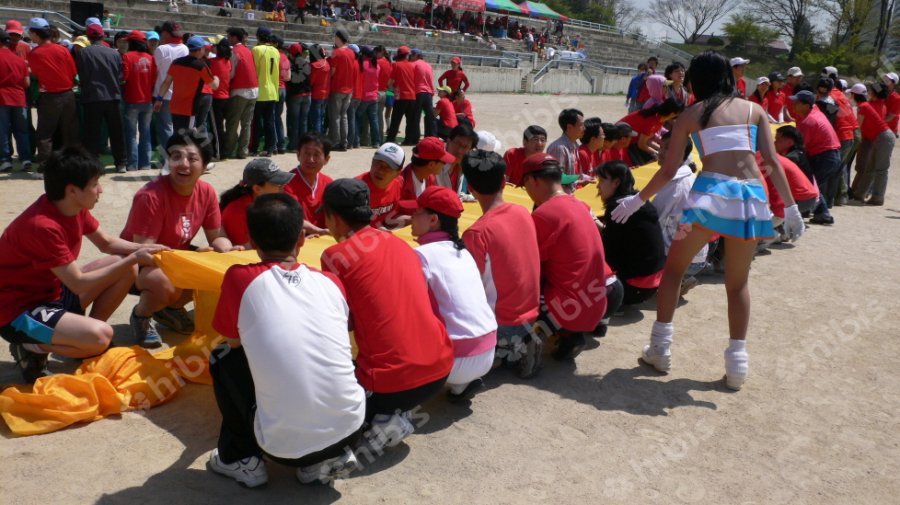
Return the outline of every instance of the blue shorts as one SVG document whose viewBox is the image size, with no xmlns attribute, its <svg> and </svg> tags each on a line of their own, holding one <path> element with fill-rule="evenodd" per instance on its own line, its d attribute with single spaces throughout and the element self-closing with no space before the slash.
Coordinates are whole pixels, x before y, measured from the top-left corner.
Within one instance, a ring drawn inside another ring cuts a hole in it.
<svg viewBox="0 0 900 505">
<path fill-rule="evenodd" d="M 42 303 L 29 310 L 24 311 L 10 323 L 0 328 L 0 335 L 5 340 L 14 344 L 30 343 L 35 344 L 51 344 L 55 327 L 64 314 L 69 313 L 84 315 L 84 311 L 81 306 L 80 298 L 63 285 L 60 297 L 57 301 Z"/>
</svg>

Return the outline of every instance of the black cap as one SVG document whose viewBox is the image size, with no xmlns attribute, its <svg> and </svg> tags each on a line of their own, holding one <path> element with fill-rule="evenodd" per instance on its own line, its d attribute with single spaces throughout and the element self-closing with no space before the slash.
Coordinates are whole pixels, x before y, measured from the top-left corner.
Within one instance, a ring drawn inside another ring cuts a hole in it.
<svg viewBox="0 0 900 505">
<path fill-rule="evenodd" d="M 781 81 L 785 81 L 785 79 L 783 75 L 779 72 L 771 72 L 768 77 L 770 81 L 770 82 Z"/>
<path fill-rule="evenodd" d="M 348 43 L 350 39 L 349 33 L 344 28 L 340 28 L 335 31 L 335 37 L 340 38 L 344 43 Z"/>
<path fill-rule="evenodd" d="M 323 194 L 323 206 L 344 217 L 350 217 L 358 221 L 371 219 L 372 213 L 370 205 L 369 188 L 364 182 L 358 179 L 342 178 L 334 181 L 327 185 Z"/>
<path fill-rule="evenodd" d="M 258 158 L 251 161 L 244 167 L 242 181 L 245 185 L 249 186 L 261 184 L 268 182 L 278 185 L 282 185 L 286 184 L 293 178 L 294 174 L 287 172 L 281 171 L 278 166 L 273 160 L 266 158 Z"/>
<path fill-rule="evenodd" d="M 802 90 L 793 95 L 789 96 L 789 99 L 793 101 L 798 101 L 805 104 L 811 105 L 815 103 L 816 98 L 815 94 L 808 90 Z"/>
</svg>

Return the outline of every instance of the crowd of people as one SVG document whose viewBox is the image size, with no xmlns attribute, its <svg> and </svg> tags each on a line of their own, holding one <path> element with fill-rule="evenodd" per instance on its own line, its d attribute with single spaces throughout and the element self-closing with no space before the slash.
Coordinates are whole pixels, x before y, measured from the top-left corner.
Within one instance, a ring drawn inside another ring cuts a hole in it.
<svg viewBox="0 0 900 505">
<path fill-rule="evenodd" d="M 8 22 L 2 38 L 4 78 L 0 83 L 4 112 L 0 120 L 0 171 L 11 171 L 13 154 L 17 151 L 22 169 L 40 178 L 39 162 L 44 161 L 53 147 L 81 143 L 96 156 L 108 149 L 117 172 L 150 169 L 154 154 L 176 130 L 195 128 L 210 133 L 217 160 L 279 154 L 296 149 L 297 140 L 307 132 L 327 134 L 336 151 L 370 146 L 376 148 L 384 141 L 396 141 L 400 124 L 405 121 L 405 145 L 415 145 L 421 136 L 446 136 L 457 124 L 475 125 L 471 104 L 464 96 L 470 85 L 458 56 L 452 59 L 451 68 L 439 76 L 436 90 L 433 69 L 421 50 L 401 45 L 392 59 L 385 48 L 353 45 L 346 30 L 336 29 L 333 48 L 296 43 L 288 45 L 267 27 L 257 29 L 254 48 L 244 45 L 248 35 L 242 28 L 230 28 L 225 35 L 203 37 L 181 32 L 176 22 L 165 22 L 152 31 L 118 32 L 111 40 L 97 18 L 88 18 L 85 33 L 70 41 L 60 39 L 58 31 L 42 18 L 34 18 L 25 29 L 16 19 Z M 37 130 L 31 128 L 32 112 L 37 114 Z"/>
<path fill-rule="evenodd" d="M 437 114 L 432 110 L 433 90 L 416 86 L 424 73 L 430 86 L 434 76 L 419 52 L 400 46 L 392 63 L 372 49 L 353 49 L 345 32 L 337 31 L 330 60 L 316 47 L 291 46 L 285 53 L 263 28 L 252 51 L 239 28 L 218 40 L 181 36 L 173 23 L 164 23 L 152 58 L 143 32 L 129 32 L 124 58 L 105 43 L 101 31 L 88 25 L 88 44 L 74 52 L 52 41 L 46 21 L 32 19 L 28 30 L 37 44 L 23 60 L 7 29 L 0 37 L 0 89 L 22 87 L 9 109 L 25 118 L 24 91 L 32 74 L 38 80 L 38 153 L 45 192 L 7 226 L 0 239 L 0 331 L 27 383 L 48 375 L 48 353 L 80 359 L 105 352 L 114 332 L 106 321 L 130 294 L 137 296 L 129 321 L 136 345 L 158 349 L 164 342 L 153 321 L 178 333 L 193 333 L 189 290 L 180 289 L 152 259 L 159 251 L 200 249 L 193 243 L 202 230 L 207 250 L 223 253 L 254 248 L 262 261 L 226 271 L 212 325 L 226 340 L 210 356 L 210 370 L 222 423 L 216 448 L 209 455 L 208 468 L 252 488 L 268 481 L 267 461 L 296 467 L 300 482 L 331 481 L 356 469 L 360 451 L 379 454 L 414 432 L 417 407 L 446 388 L 449 402 L 466 402 L 482 388 L 484 375 L 505 366 L 527 379 L 541 372 L 545 346 L 555 360 L 573 361 L 593 336 L 604 336 L 621 307 L 656 299 L 656 319 L 640 359 L 662 373 L 672 369 L 675 307 L 710 261 L 724 267 L 730 337 L 724 353 L 725 385 L 739 391 L 748 377 L 749 268 L 756 251 L 777 240 L 796 241 L 805 232 L 804 211 L 821 223 L 839 197 L 843 145 L 816 92 L 797 79 L 778 110 L 741 92 L 739 68 L 747 63 L 707 51 L 685 65 L 673 62 L 659 80 L 654 58 L 635 79 L 629 113 L 611 123 L 569 107 L 558 114 L 559 137 L 551 142 L 544 125 L 527 125 L 520 146 L 505 150 L 489 131 L 475 131 L 471 110 L 454 108 L 468 82 L 457 63 L 442 79 Z M 99 124 L 82 129 L 84 147 L 77 146 L 76 104 L 106 122 L 117 167 L 139 168 L 150 159 L 128 132 L 148 129 L 153 115 L 165 162 L 159 176 L 136 191 L 123 231 L 110 236 L 91 213 L 102 193 Z M 897 117 L 876 112 L 864 83 L 849 88 L 862 138 L 850 196 L 875 206 L 884 202 L 884 187 Z M 323 173 L 333 152 L 375 143 L 369 171 L 335 181 Z M 202 176 L 214 159 L 251 157 L 239 182 L 220 196 Z M 326 233 L 337 241 L 321 255 L 321 271 L 297 261 L 306 240 Z M 135 80 L 153 95 L 125 105 L 125 117 L 144 117 L 118 137 L 119 103 Z M 598 217 L 572 193 L 593 183 L 606 211 Z M 380 120 L 382 64 L 395 99 L 389 122 Z M 293 57 L 309 55 L 309 88 L 294 83 Z M 84 236 L 107 256 L 83 266 L 77 264 Z M 531 209 L 504 201 L 505 186 L 522 187 L 534 204 Z M 267 155 L 287 148 L 296 152 L 298 166 L 285 172 Z M 477 202 L 483 215 L 464 231 L 459 226 L 465 202 Z M 633 169 L 656 162 L 661 166 L 643 188 L 637 189 Z M 291 121 L 281 141 L 274 119 L 285 94 Z M 414 249 L 390 232 L 408 226 L 419 245 Z M 410 159 L 395 137 L 404 118 Z M 771 121 L 788 117 L 797 121 L 771 132 Z M 81 79 L 80 103 L 71 89 L 76 75 Z M 826 78 L 834 86 L 838 73 L 829 67 Z M 359 351 L 351 357 L 350 329 Z M 28 128 L 12 129 L 17 142 Z M 31 151 L 18 144 L 20 160 Z M 841 116 L 839 99 L 827 89 Z"/>
</svg>

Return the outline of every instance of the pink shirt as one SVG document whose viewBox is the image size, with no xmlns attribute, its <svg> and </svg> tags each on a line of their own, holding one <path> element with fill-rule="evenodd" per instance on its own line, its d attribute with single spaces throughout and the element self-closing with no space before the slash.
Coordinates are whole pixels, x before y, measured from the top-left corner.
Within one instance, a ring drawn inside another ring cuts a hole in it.
<svg viewBox="0 0 900 505">
<path fill-rule="evenodd" d="M 433 77 L 433 70 L 430 64 L 424 60 L 421 59 L 414 62 L 415 87 L 416 93 L 425 93 L 434 94 Z"/>
<path fill-rule="evenodd" d="M 363 70 L 360 76 L 362 83 L 362 101 L 374 101 L 378 99 L 378 95 L 379 77 L 380 69 L 378 65 L 372 65 L 368 59 L 363 62 Z"/>
</svg>

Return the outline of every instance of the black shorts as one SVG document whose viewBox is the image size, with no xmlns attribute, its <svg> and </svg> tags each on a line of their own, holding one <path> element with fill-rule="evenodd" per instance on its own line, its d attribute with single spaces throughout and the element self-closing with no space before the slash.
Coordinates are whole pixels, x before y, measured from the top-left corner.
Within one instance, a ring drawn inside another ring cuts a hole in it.
<svg viewBox="0 0 900 505">
<path fill-rule="evenodd" d="M 51 344 L 55 327 L 65 313 L 74 313 L 80 315 L 85 315 L 79 296 L 72 292 L 65 286 L 63 286 L 60 298 L 53 302 L 41 303 L 30 309 L 23 312 L 8 324 L 0 328 L 0 335 L 5 340 L 14 344 L 30 343 L 35 344 Z"/>
</svg>

